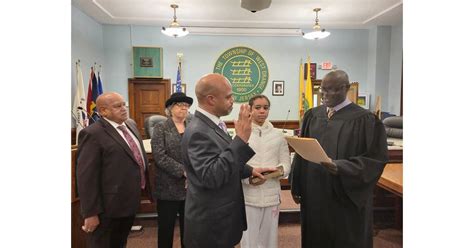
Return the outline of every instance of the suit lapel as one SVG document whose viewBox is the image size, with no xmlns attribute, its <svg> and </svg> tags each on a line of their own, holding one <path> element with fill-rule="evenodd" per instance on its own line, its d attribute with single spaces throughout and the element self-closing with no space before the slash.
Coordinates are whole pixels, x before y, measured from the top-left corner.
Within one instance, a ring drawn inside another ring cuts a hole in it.
<svg viewBox="0 0 474 248">
<path fill-rule="evenodd" d="M 105 132 L 115 140 L 125 151 L 130 157 L 138 166 L 138 163 L 135 158 L 129 146 L 126 142 L 114 127 L 107 121 L 103 119 L 99 119 L 103 127 Z"/>
<path fill-rule="evenodd" d="M 127 120 L 123 123 L 129 128 L 127 129 L 130 129 L 135 137 L 139 140 L 140 140 L 140 136 L 141 137 L 138 130 L 136 129 L 134 125 L 131 124 L 129 120 Z"/>
<path fill-rule="evenodd" d="M 226 133 L 218 126 L 213 122 L 206 116 L 198 111 L 195 111 L 195 117 L 197 117 L 201 119 L 204 122 L 212 129 L 223 139 L 228 143 L 231 143 L 232 141 L 231 137 Z"/>
<path fill-rule="evenodd" d="M 217 134 L 229 143 L 233 142 L 232 141 L 231 137 L 227 133 L 217 126 L 218 127 L 213 130 L 217 133 Z"/>
</svg>

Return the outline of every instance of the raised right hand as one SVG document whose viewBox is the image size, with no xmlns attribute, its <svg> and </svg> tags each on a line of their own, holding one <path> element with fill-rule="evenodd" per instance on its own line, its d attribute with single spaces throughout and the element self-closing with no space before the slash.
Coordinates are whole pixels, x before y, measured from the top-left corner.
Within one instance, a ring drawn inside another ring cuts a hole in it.
<svg viewBox="0 0 474 248">
<path fill-rule="evenodd" d="M 246 143 L 248 143 L 248 140 L 251 134 L 252 126 L 252 115 L 250 110 L 250 106 L 247 104 L 242 104 L 240 108 L 240 110 L 238 120 L 234 121 L 236 135 Z"/>
</svg>

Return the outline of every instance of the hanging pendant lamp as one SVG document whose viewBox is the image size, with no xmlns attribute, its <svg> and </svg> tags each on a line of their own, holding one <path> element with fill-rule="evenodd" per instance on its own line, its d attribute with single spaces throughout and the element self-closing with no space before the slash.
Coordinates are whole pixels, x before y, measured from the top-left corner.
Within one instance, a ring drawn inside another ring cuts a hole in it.
<svg viewBox="0 0 474 248">
<path fill-rule="evenodd" d="M 171 8 L 173 8 L 174 12 L 173 20 L 168 28 L 162 27 L 162 28 L 161 32 L 166 35 L 172 37 L 183 37 L 189 34 L 189 32 L 185 27 L 181 27 L 179 23 L 177 21 L 176 12 L 176 8 L 178 8 L 178 5 L 176 4 L 170 4 Z"/>
<path fill-rule="evenodd" d="M 321 39 L 328 37 L 330 34 L 331 33 L 325 30 L 326 29 L 321 29 L 321 26 L 319 25 L 318 12 L 322 9 L 320 8 L 316 8 L 312 10 L 315 12 L 316 12 L 316 16 L 315 23 L 313 27 L 313 31 L 311 32 L 306 33 L 302 32 L 303 38 L 312 40 Z"/>
</svg>

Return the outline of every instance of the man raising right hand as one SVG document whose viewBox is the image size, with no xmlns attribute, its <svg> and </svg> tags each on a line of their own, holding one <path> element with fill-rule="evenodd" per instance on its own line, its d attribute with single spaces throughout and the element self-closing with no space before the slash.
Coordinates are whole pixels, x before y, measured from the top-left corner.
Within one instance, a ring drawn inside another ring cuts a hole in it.
<svg viewBox="0 0 474 248">
<path fill-rule="evenodd" d="M 256 153 L 247 145 L 251 132 L 251 115 L 249 106 L 245 104 L 241 106 L 238 119 L 235 123 L 236 137 L 232 140 L 226 131 L 226 127 L 220 117 L 230 114 L 233 104 L 232 88 L 226 78 L 219 74 L 209 74 L 204 76 L 197 82 L 195 90 L 198 102 L 198 106 L 193 120 L 186 129 L 182 142 L 182 150 L 184 155 L 184 163 L 188 181 L 185 211 L 185 225 L 184 242 L 187 247 L 233 247 L 238 244 L 242 236 L 242 232 L 247 229 L 244 201 L 241 180 L 252 175 L 263 179 L 262 172 L 276 170 L 269 168 L 253 168 L 245 163 Z"/>
</svg>

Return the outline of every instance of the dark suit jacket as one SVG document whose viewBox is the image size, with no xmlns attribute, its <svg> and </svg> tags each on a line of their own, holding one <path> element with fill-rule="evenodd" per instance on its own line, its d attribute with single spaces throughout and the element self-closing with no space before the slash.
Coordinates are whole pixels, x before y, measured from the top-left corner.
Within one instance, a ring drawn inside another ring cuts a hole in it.
<svg viewBox="0 0 474 248">
<path fill-rule="evenodd" d="M 187 247 L 232 247 L 240 241 L 243 231 L 247 229 L 244 198 L 242 190 L 241 179 L 251 176 L 251 167 L 245 164 L 255 153 L 249 146 L 238 137 L 233 140 L 213 122 L 200 112 L 196 111 L 193 119 L 186 129 L 182 141 L 182 149 L 184 157 L 184 164 L 187 175 L 188 183 L 185 208 L 185 223 L 184 242 Z"/>
<path fill-rule="evenodd" d="M 153 195 L 155 199 L 176 201 L 181 200 L 185 200 L 186 193 L 185 186 L 184 168 L 181 147 L 181 137 L 172 119 L 168 117 L 168 119 L 155 125 L 151 141 L 152 151 L 156 167 L 156 178 L 154 183 L 156 183 L 156 190 Z"/>
<path fill-rule="evenodd" d="M 78 190 L 81 206 L 81 212 L 84 218 L 96 215 L 113 218 L 130 216 L 135 215 L 139 207 L 141 191 L 140 182 L 140 171 L 138 163 L 135 159 L 131 150 L 126 142 L 112 125 L 104 119 L 100 119 L 95 123 L 87 127 L 80 132 L 78 138 L 77 169 L 77 178 Z M 130 119 L 124 122 L 131 131 L 131 135 L 135 135 L 139 141 L 144 156 L 143 159 L 146 167 L 147 163 L 146 156 L 141 137 L 134 121 Z"/>
</svg>

